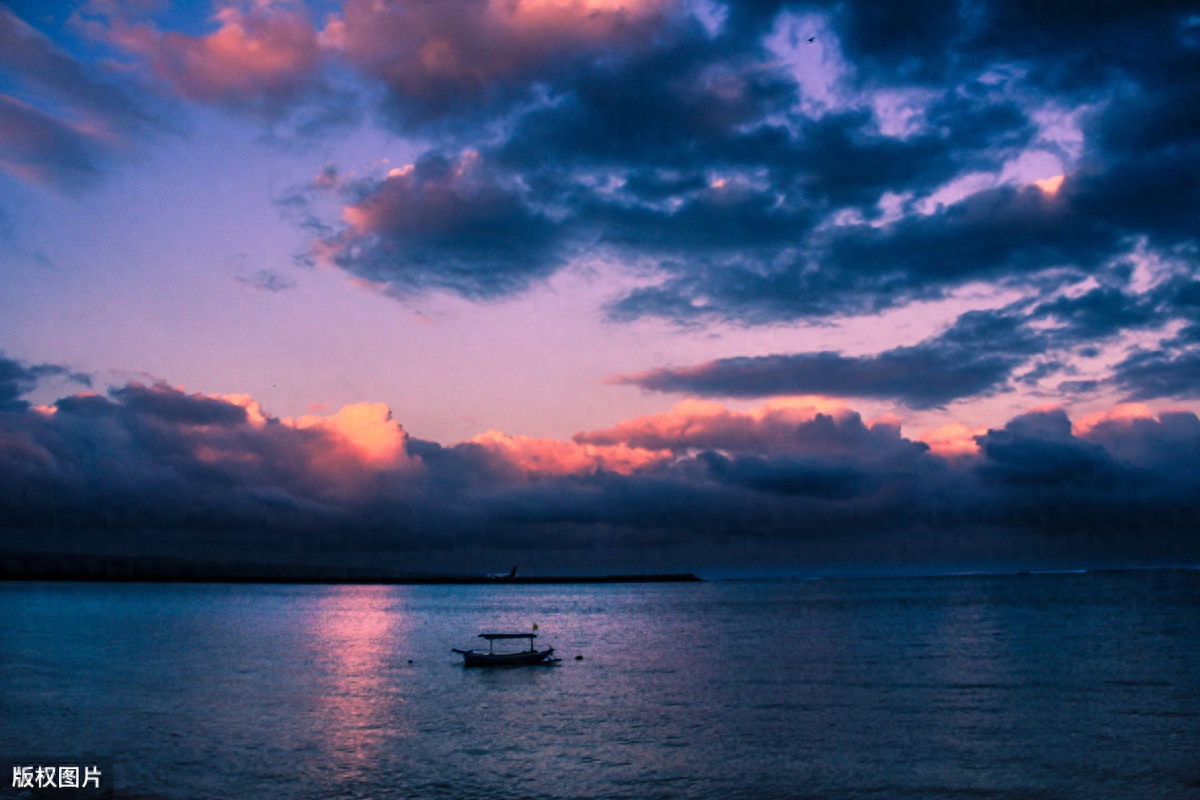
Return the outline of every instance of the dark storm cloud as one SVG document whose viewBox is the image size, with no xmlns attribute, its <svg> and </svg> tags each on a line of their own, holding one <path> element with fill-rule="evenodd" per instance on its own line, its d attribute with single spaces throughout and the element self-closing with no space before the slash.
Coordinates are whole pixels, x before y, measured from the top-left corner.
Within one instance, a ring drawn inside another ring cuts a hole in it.
<svg viewBox="0 0 1200 800">
<path fill-rule="evenodd" d="M 850 357 L 831 352 L 728 358 L 684 368 L 667 368 L 617 379 L 653 391 L 692 393 L 706 396 L 747 397 L 795 394 L 821 394 L 850 397 L 879 397 L 897 400 L 915 408 L 926 408 L 994 391 L 1006 381 L 1014 368 L 1042 349 L 1042 344 L 1021 318 L 990 312 L 968 312 L 943 334 L 914 346 L 899 347 L 871 356 Z"/>
<path fill-rule="evenodd" d="M 621 49 L 605 39 L 608 58 L 569 69 L 553 82 L 553 99 L 512 116 L 504 142 L 479 147 L 481 158 L 529 188 L 531 202 L 557 207 L 557 234 L 578 244 L 582 253 L 614 253 L 651 269 L 661 280 L 617 300 L 610 309 L 619 318 L 653 315 L 677 319 L 730 319 L 753 323 L 878 310 L 978 280 L 1017 282 L 1066 266 L 1081 274 L 1100 270 L 1143 237 L 1153 249 L 1195 246 L 1200 185 L 1197 117 L 1200 65 L 1193 24 L 1180 6 L 1113 5 L 1072 27 L 1079 14 L 1002 3 L 934 4 L 936 10 L 917 15 L 854 3 L 827 10 L 832 46 L 839 42 L 853 73 L 843 81 L 843 106 L 814 117 L 797 110 L 803 88 L 763 43 L 780 18 L 774 9 L 734 7 L 716 36 L 667 16 L 654 21 L 672 34 Z M 1083 141 L 1058 192 L 1017 184 L 992 186 L 922 213 L 917 204 L 950 180 L 975 172 L 995 172 L 1027 148 L 1068 158 L 1068 148 L 1040 137 L 1037 115 L 1048 108 L 1077 114 Z M 886 136 L 868 100 L 870 92 L 912 90 L 930 95 L 912 132 Z M 899 199 L 901 214 L 883 222 L 878 204 L 888 192 Z M 833 213 L 850 210 L 860 215 L 860 223 L 829 225 Z M 392 101 L 403 105 L 406 92 L 397 89 Z"/>
<path fill-rule="evenodd" d="M 19 412 L 28 409 L 30 403 L 20 398 L 35 387 L 38 381 L 45 378 L 60 376 L 85 385 L 91 385 L 91 378 L 85 374 L 73 372 L 63 366 L 48 364 L 26 365 L 19 361 L 7 358 L 0 351 L 0 411 Z"/>
<path fill-rule="evenodd" d="M 1059 339 L 1068 338 L 1092 342 L 1113 336 L 1124 330 L 1140 328 L 1160 324 L 1164 318 L 1158 296 L 1162 292 L 1137 294 L 1123 291 L 1115 287 L 1099 287 L 1077 297 L 1062 297 L 1039 305 L 1032 315 L 1032 319 L 1052 319 L 1062 327 L 1053 334 Z"/>
<path fill-rule="evenodd" d="M 349 1 L 318 28 L 314 13 L 295 5 L 220 9 L 214 33 L 187 36 L 116 18 L 100 21 L 97 36 L 136 58 L 183 97 L 276 118 L 291 113 L 296 135 L 317 135 L 328 120 L 356 119 L 353 101 L 331 102 L 330 71 L 349 69 L 383 100 L 381 120 L 396 133 L 432 144 L 412 175 L 360 180 L 333 214 L 309 212 L 302 223 L 319 236 L 312 253 L 395 294 L 440 290 L 479 300 L 516 295 L 578 258 L 628 262 L 652 280 L 608 305 L 611 316 L 764 323 L 878 311 L 982 280 L 1021 286 L 1099 272 L 1135 247 L 1194 263 L 1200 192 L 1200 25 L 1182 4 L 1063 4 L 930 2 L 902 11 L 868 3 L 732 3 L 716 17 L 668 0 L 610 7 L 576 3 Z M 1029 154 L 1062 162 L 1065 178 L 1055 191 L 1031 184 L 1052 174 L 1007 174 Z M 433 166 L 469 161 L 473 177 L 432 175 Z M 945 188 L 980 175 L 994 177 L 956 195 Z M 820 41 L 809 44 L 796 27 L 812 26 Z"/>
<path fill-rule="evenodd" d="M 1022 300 L 996 310 L 967 312 L 945 331 L 914 346 L 901 346 L 872 355 L 847 356 L 834 352 L 809 352 L 726 358 L 690 366 L 662 368 L 611 379 L 648 390 L 716 397 L 768 397 L 773 395 L 808 394 L 892 399 L 914 408 L 938 407 L 953 401 L 1005 391 L 1013 381 L 1032 387 L 1059 373 L 1074 374 L 1071 356 L 1098 356 L 1097 345 L 1117 340 L 1123 333 L 1159 330 L 1171 324 L 1180 326 L 1177 334 L 1163 343 L 1163 350 L 1137 350 L 1117 365 L 1109 378 L 1061 381 L 1056 388 L 1063 392 L 1085 394 L 1112 387 L 1134 400 L 1200 397 L 1200 356 L 1200 283 L 1190 278 L 1174 278 L 1140 292 L 1129 288 L 1130 273 L 1119 266 L 1107 277 L 1116 283 L 1042 299 Z"/>
<path fill-rule="evenodd" d="M 1197 471 L 1195 460 L 1196 448 L 1200 442 L 1200 421 L 1195 414 L 1188 412 L 1163 412 L 1157 419 L 1144 417 L 1104 419 L 1094 424 L 1084 435 L 1089 442 L 1101 446 L 1111 457 L 1123 463 L 1139 465 L 1143 468 L 1154 471 L 1158 476 L 1171 482 L 1179 479 L 1185 482 Z"/>
<path fill-rule="evenodd" d="M 1200 350 L 1191 348 L 1181 352 L 1138 351 L 1132 354 L 1115 367 L 1115 378 L 1117 385 L 1127 391 L 1130 400 L 1146 400 L 1162 398 L 1200 398 Z"/>
<path fill-rule="evenodd" d="M 1158 349 L 1136 348 L 1114 367 L 1109 383 L 1124 393 L 1128 400 L 1149 400 L 1165 398 L 1193 399 L 1200 396 L 1200 281 L 1185 277 L 1169 280 L 1141 294 L 1098 289 L 1075 300 L 1043 305 L 1046 309 L 1066 323 L 1064 328 L 1051 332 L 1057 339 L 1075 337 L 1081 341 L 1113 335 L 1120 330 L 1159 329 L 1164 335 Z M 1174 335 L 1165 335 L 1169 325 L 1176 328 Z"/>
<path fill-rule="evenodd" d="M 639 451 L 653 456 L 633 469 L 570 468 L 565 472 L 528 470 L 515 452 L 483 439 L 447 447 L 409 437 L 374 409 L 374 418 L 401 446 L 383 458 L 354 444 L 333 417 L 318 425 L 274 419 L 248 401 L 192 394 L 164 385 L 128 385 L 104 395 L 79 395 L 58 401 L 53 412 L 10 403 L 0 414 L 0 539 L 6 548 L 79 548 L 81 541 L 101 542 L 107 552 L 215 558 L 390 565 L 412 571 L 467 568 L 520 555 L 552 568 L 627 569 L 665 559 L 676 569 L 703 564 L 800 565 L 819 552 L 842 563 L 870 564 L 907 554 L 908 564 L 949 553 L 967 563 L 985 563 L 998 549 L 1034 563 L 1066 534 L 1087 529 L 1104 547 L 1076 552 L 1077 559 L 1174 553 L 1176 558 L 1195 557 L 1200 473 L 1193 454 L 1200 443 L 1200 422 L 1190 412 L 1133 418 L 1116 413 L 1075 432 L 1062 411 L 1027 414 L 979 438 L 979 454 L 946 461 L 884 422 L 868 425 L 850 409 L 777 405 L 739 413 L 711 404 L 681 404 L 672 412 L 581 435 L 574 444 L 527 440 L 525 447 L 560 447 L 582 453 Z M 5 361 L 7 381 L 28 382 L 30 369 Z"/>
<path fill-rule="evenodd" d="M 707 452 L 703 459 L 709 475 L 715 482 L 743 486 L 754 490 L 780 495 L 813 496 L 828 499 L 846 500 L 862 494 L 869 488 L 867 474 L 852 465 L 833 465 L 792 458 L 768 459 L 757 457 L 728 458 L 717 453 Z"/>
<path fill-rule="evenodd" d="M 361 182 L 346 188 L 352 198 L 343 215 L 349 225 L 337 235 L 320 241 L 325 256 L 350 272 L 403 294 L 439 288 L 477 300 L 517 293 L 536 279 L 547 276 L 564 262 L 562 226 L 529 203 L 522 185 L 497 174 L 472 151 L 452 160 L 439 154 L 427 154 L 410 167 L 392 170 L 380 183 Z"/>
<path fill-rule="evenodd" d="M 731 3 L 717 15 L 672 1 L 620 4 L 387 0 L 350 0 L 318 24 L 316 11 L 292 4 L 220 7 L 210 33 L 186 36 L 119 13 L 75 15 L 81 29 L 114 47 L 183 98 L 256 114 L 303 137 L 357 116 L 354 93 L 380 96 L 384 125 L 431 148 L 419 164 L 479 159 L 475 182 L 436 191 L 417 183 L 402 192 L 389 177 L 361 184 L 346 209 L 373 202 L 378 215 L 354 225 L 341 212 L 309 219 L 325 229 L 315 246 L 340 267 L 398 294 L 432 289 L 484 300 L 519 293 L 577 258 L 628 261 L 653 280 L 609 305 L 612 316 L 761 323 L 877 311 L 982 280 L 1019 285 L 1100 271 L 1135 247 L 1195 264 L 1200 184 L 1200 28 L 1191 6 L 1180 3 L 1056 3 L 931 0 L 901 11 L 870 3 Z M 48 108 L 6 106 L 10 170 L 42 182 L 77 183 L 98 168 L 98 142 Z M 114 120 L 138 116 L 127 101 L 7 14 L 8 67 Z M 1066 176 L 1057 191 L 1031 185 L 1050 174 L 1021 174 L 1019 157 L 1033 155 L 1047 166 L 1057 157 Z M 983 174 L 992 178 L 956 195 L 945 188 Z M 404 222 L 424 219 L 429 236 Z M 796 26 L 814 29 L 811 45 Z"/>
<path fill-rule="evenodd" d="M 1075 434 L 1062 411 L 1045 411 L 1019 416 L 1002 429 L 979 439 L 982 457 L 976 472 L 986 493 L 980 496 L 980 514 L 1015 526 L 1103 537 L 1124 526 L 1150 537 L 1200 521 L 1200 506 L 1194 499 L 1200 468 L 1193 453 L 1200 442 L 1200 426 L 1193 413 L 1163 414 L 1158 418 L 1113 415 Z M 1183 535 L 1172 547 L 1188 550 L 1196 544 L 1195 532 Z"/>
<path fill-rule="evenodd" d="M 231 426 L 246 422 L 247 416 L 245 409 L 227 401 L 198 394 L 186 395 L 165 385 L 158 385 L 150 387 L 134 383 L 111 391 L 110 396 L 121 404 L 123 409 L 133 414 L 151 417 L 173 425 L 208 425 Z"/>
<path fill-rule="evenodd" d="M 978 440 L 986 459 L 978 469 L 990 482 L 1036 486 L 1052 486 L 1060 484 L 1080 484 L 1104 488 L 1123 478 L 1123 471 L 1102 447 L 1079 440 L 1073 436 L 1071 423 L 1065 412 L 1057 409 L 1052 411 L 1035 411 L 1017 417 L 1000 430 L 991 430 Z"/>
</svg>

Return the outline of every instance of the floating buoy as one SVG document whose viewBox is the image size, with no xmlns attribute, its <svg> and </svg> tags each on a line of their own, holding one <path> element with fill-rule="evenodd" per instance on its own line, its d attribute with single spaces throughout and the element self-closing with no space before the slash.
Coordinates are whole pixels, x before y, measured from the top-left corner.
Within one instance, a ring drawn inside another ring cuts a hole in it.
<svg viewBox="0 0 1200 800">
<path fill-rule="evenodd" d="M 576 655 L 575 658 L 576 661 L 580 661 L 583 660 L 583 656 L 581 655 Z"/>
</svg>

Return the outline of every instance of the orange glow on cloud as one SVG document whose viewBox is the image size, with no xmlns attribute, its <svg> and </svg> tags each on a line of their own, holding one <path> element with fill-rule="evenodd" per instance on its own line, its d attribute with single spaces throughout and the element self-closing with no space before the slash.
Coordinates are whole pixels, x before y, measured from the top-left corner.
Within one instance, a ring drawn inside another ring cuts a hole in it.
<svg viewBox="0 0 1200 800">
<path fill-rule="evenodd" d="M 268 416 L 258 401 L 248 394 L 218 394 L 211 397 L 245 408 L 249 424 L 257 428 L 263 427 L 267 424 Z"/>
<path fill-rule="evenodd" d="M 866 427 L 873 427 L 877 425 L 881 425 L 894 428 L 898 430 L 902 427 L 903 419 L 895 414 L 891 413 L 886 413 L 878 417 L 865 421 Z"/>
<path fill-rule="evenodd" d="M 370 230 L 373 226 L 373 216 L 368 209 L 363 206 L 348 206 L 343 209 L 342 216 L 342 220 L 356 231 L 360 233 L 364 233 Z"/>
<path fill-rule="evenodd" d="M 413 164 L 390 169 L 375 190 L 360 202 L 343 208 L 341 219 L 359 235 L 387 230 L 398 227 L 405 230 L 427 227 L 428 221 L 422 218 L 412 199 L 418 195 L 423 197 L 423 202 L 451 212 L 463 196 L 477 193 L 479 189 L 470 182 L 482 161 L 478 152 L 468 149 L 460 154 L 447 174 L 434 180 L 418 178 Z M 346 245 L 333 243 L 329 255 L 336 255 Z"/>
<path fill-rule="evenodd" d="M 1047 195 L 1052 196 L 1056 195 L 1065 179 L 1064 174 L 1033 181 L 1033 185 L 1037 186 L 1041 191 Z"/>
<path fill-rule="evenodd" d="M 1083 416 L 1073 424 L 1073 434 L 1080 437 L 1085 436 L 1103 423 L 1114 422 L 1120 423 L 1140 419 L 1155 419 L 1154 414 L 1146 405 L 1139 403 L 1128 403 L 1119 405 L 1111 409 Z"/>
<path fill-rule="evenodd" d="M 839 399 L 815 395 L 808 396 L 795 396 L 775 398 L 766 402 L 763 406 L 748 413 L 759 419 L 777 416 L 793 417 L 798 421 L 810 421 L 820 414 L 838 417 L 854 412 L 845 402 Z"/>
<path fill-rule="evenodd" d="M 979 450 L 975 437 L 984 435 L 988 431 L 984 427 L 970 428 L 960 423 L 951 423 L 919 435 L 916 440 L 923 442 L 929 446 L 932 453 L 943 458 L 955 458 L 976 455 Z"/>
<path fill-rule="evenodd" d="M 344 406 L 332 417 L 306 415 L 294 420 L 283 420 L 284 423 L 301 430 L 322 430 L 343 443 L 363 461 L 373 465 L 387 465 L 408 460 L 405 448 L 408 436 L 399 423 L 393 420 L 392 413 L 386 404 L 377 402 L 355 404 Z"/>
<path fill-rule="evenodd" d="M 621 444 L 599 445 L 507 434 L 492 429 L 469 440 L 496 452 L 525 472 L 550 475 L 587 474 L 601 470 L 628 475 L 642 468 L 655 465 L 671 458 L 668 450 L 653 451 Z"/>
<path fill-rule="evenodd" d="M 1063 410 L 1061 406 L 1056 403 L 1051 402 L 1040 404 L 1022 413 L 1025 414 L 1033 414 L 1040 413 L 1055 412 Z"/>
</svg>

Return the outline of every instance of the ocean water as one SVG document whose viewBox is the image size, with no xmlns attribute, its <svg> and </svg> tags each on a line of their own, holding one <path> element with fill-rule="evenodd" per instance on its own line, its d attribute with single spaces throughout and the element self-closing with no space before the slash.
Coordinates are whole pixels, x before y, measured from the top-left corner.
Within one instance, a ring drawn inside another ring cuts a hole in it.
<svg viewBox="0 0 1200 800">
<path fill-rule="evenodd" d="M 0 754 L 112 755 L 118 798 L 1089 798 L 1200 798 L 1200 572 L 1144 572 L 600 586 L 296 586 L 0 584 Z M 528 629 L 536 621 L 541 638 L 564 658 L 558 666 L 501 670 L 465 669 L 450 647 L 469 647 L 480 630 Z"/>
</svg>

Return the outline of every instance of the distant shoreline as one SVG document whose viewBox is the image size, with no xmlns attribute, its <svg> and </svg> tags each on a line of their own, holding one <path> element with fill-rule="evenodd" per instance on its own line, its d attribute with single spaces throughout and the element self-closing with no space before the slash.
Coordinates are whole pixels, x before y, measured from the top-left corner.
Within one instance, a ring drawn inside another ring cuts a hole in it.
<svg viewBox="0 0 1200 800">
<path fill-rule="evenodd" d="M 116 582 L 120 583 L 341 584 L 385 585 L 520 585 L 702 582 L 701 578 L 691 573 L 619 574 L 588 576 L 513 576 L 493 577 L 465 574 L 402 574 L 356 568 L 339 568 L 308 566 L 191 562 L 178 559 L 113 557 L 107 556 L 30 554 L 3 550 L 0 554 L 0 581 Z"/>
</svg>

